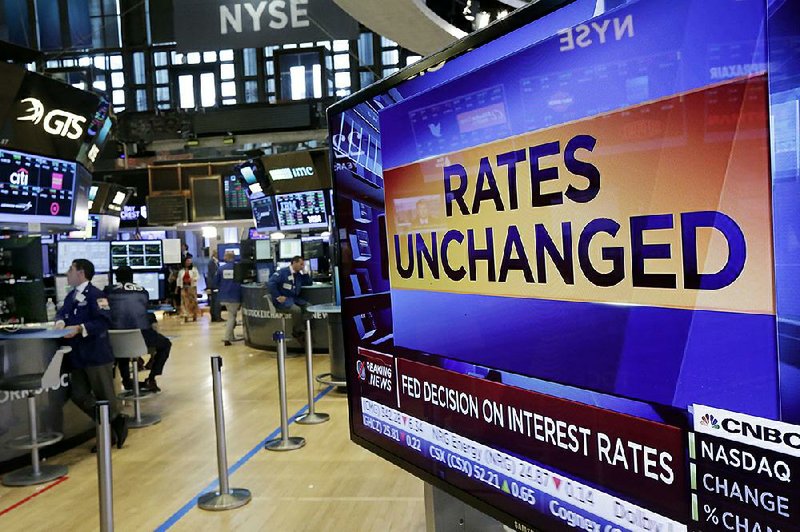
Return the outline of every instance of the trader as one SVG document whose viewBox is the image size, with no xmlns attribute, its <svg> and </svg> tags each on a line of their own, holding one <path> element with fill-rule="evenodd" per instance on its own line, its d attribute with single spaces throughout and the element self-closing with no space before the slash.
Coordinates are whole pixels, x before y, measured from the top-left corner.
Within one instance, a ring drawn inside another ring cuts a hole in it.
<svg viewBox="0 0 800 532">
<path fill-rule="evenodd" d="M 237 314 L 241 305 L 241 300 L 242 296 L 241 285 L 235 278 L 235 255 L 233 251 L 225 251 L 224 258 L 225 263 L 218 268 L 215 276 L 214 283 L 218 288 L 218 293 L 217 297 L 220 305 L 224 304 L 228 313 L 225 334 L 223 340 L 225 346 L 230 346 L 234 340 L 234 331 Z"/>
<path fill-rule="evenodd" d="M 147 290 L 133 282 L 133 270 L 128 266 L 120 266 L 115 273 L 117 284 L 105 288 L 111 310 L 111 328 L 119 330 L 130 329 L 140 329 L 144 340 L 147 347 L 155 349 L 155 354 L 145 367 L 151 371 L 144 383 L 145 387 L 154 392 L 161 391 L 155 379 L 162 374 L 165 363 L 169 357 L 172 345 L 171 341 L 163 335 L 154 330 L 152 326 L 153 321 L 147 311 L 149 300 L 149 295 Z M 129 364 L 120 364 L 119 369 L 123 384 L 126 389 L 132 389 Z"/>
<path fill-rule="evenodd" d="M 65 336 L 66 344 L 72 348 L 68 360 L 70 371 L 70 393 L 72 401 L 89 416 L 95 419 L 95 403 L 100 400 L 109 401 L 111 425 L 118 449 L 122 447 L 128 435 L 127 418 L 121 413 L 114 389 L 112 372 L 114 359 L 110 344 L 108 331 L 111 320 L 111 311 L 108 301 L 102 291 L 91 284 L 95 269 L 93 264 L 85 259 L 75 259 L 67 272 L 67 282 L 73 289 L 66 297 L 63 305 L 56 315 L 55 329 L 67 329 L 71 332 Z"/>
<path fill-rule="evenodd" d="M 213 250 L 207 267 L 207 275 L 206 277 L 207 291 L 209 295 L 209 299 L 211 318 L 211 322 L 220 322 L 224 321 L 221 317 L 221 306 L 218 292 L 219 286 L 216 281 L 216 274 L 220 266 L 216 250 Z"/>
<path fill-rule="evenodd" d="M 294 256 L 291 260 L 290 266 L 280 269 L 271 276 L 268 283 L 271 299 L 277 311 L 286 314 L 292 314 L 292 336 L 301 346 L 305 345 L 305 321 L 311 318 L 311 314 L 307 312 L 308 302 L 299 297 L 302 287 L 312 285 L 313 281 L 308 273 L 304 272 L 305 262 L 302 256 Z"/>
</svg>

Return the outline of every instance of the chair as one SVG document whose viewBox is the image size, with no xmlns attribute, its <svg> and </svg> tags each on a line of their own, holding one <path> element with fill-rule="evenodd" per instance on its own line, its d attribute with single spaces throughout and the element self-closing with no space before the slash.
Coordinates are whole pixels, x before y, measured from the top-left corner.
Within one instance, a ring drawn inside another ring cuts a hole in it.
<svg viewBox="0 0 800 532">
<path fill-rule="evenodd" d="M 61 347 L 54 354 L 43 373 L 25 374 L 8 377 L 0 380 L 0 390 L 17 392 L 24 391 L 28 392 L 28 412 L 30 431 L 29 435 L 16 438 L 7 443 L 8 447 L 15 449 L 31 449 L 31 465 L 11 472 L 2 477 L 2 484 L 9 486 L 26 486 L 44 483 L 65 476 L 69 470 L 66 466 L 60 465 L 40 464 L 39 449 L 56 443 L 63 438 L 63 434 L 58 432 L 38 432 L 38 423 L 36 405 L 36 391 L 59 387 L 60 381 L 62 357 L 67 353 L 71 351 L 71 347 Z"/>
<path fill-rule="evenodd" d="M 109 330 L 110 343 L 115 358 L 124 359 L 126 364 L 133 364 L 133 391 L 128 391 L 118 394 L 118 398 L 125 401 L 132 401 L 134 405 L 134 418 L 128 421 L 129 428 L 140 428 L 153 425 L 161 421 L 160 415 L 152 414 L 142 414 L 140 404 L 142 400 L 150 398 L 156 395 L 149 391 L 140 391 L 137 361 L 138 358 L 149 353 L 140 329 L 132 329 L 130 330 Z"/>
</svg>

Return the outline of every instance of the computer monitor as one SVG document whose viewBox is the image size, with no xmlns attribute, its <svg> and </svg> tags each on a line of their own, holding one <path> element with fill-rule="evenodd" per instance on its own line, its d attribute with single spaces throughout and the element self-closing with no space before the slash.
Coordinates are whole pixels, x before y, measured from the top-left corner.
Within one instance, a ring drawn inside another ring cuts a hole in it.
<svg viewBox="0 0 800 532">
<path fill-rule="evenodd" d="M 256 260 L 270 260 L 273 258 L 272 249 L 272 242 L 269 240 L 255 240 L 255 256 Z"/>
<path fill-rule="evenodd" d="M 162 242 L 159 240 L 136 240 L 132 241 L 115 241 L 111 243 L 111 262 L 114 268 L 126 265 L 131 267 L 134 270 L 160 270 L 164 265 Z"/>
<path fill-rule="evenodd" d="M 327 228 L 328 222 L 325 194 L 322 190 L 279 195 L 275 196 L 279 226 L 281 230 L 296 230 L 318 228 Z"/>
<path fill-rule="evenodd" d="M 107 272 L 111 270 L 110 254 L 110 243 L 106 241 L 68 240 L 59 240 L 57 244 L 57 266 L 56 273 L 60 275 L 64 275 L 70 267 L 73 261 L 81 258 L 86 259 L 92 262 L 95 268 L 95 272 Z"/>
<path fill-rule="evenodd" d="M 283 260 L 291 260 L 292 257 L 302 255 L 302 241 L 299 239 L 284 239 L 280 240 L 279 249 L 280 258 Z"/>
<path fill-rule="evenodd" d="M 263 232 L 276 231 L 278 228 L 278 220 L 273 197 L 269 196 L 258 199 L 251 199 L 251 204 L 254 221 L 257 230 Z"/>
<path fill-rule="evenodd" d="M 319 238 L 317 239 L 313 239 L 303 240 L 302 243 L 303 256 L 307 259 L 312 258 L 322 258 L 326 257 L 325 248 L 325 242 Z"/>
<path fill-rule="evenodd" d="M 161 299 L 160 278 L 162 278 L 163 274 L 156 272 L 135 272 L 133 275 L 133 281 L 134 283 L 143 287 L 148 291 L 149 300 L 153 301 Z"/>
</svg>

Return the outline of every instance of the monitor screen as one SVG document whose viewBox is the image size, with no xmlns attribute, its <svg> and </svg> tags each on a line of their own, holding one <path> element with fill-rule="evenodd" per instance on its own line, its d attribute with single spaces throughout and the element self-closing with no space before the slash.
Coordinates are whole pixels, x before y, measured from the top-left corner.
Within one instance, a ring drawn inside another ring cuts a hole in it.
<svg viewBox="0 0 800 532">
<path fill-rule="evenodd" d="M 57 244 L 57 269 L 56 273 L 64 276 L 74 260 L 81 258 L 86 259 L 93 263 L 96 272 L 107 272 L 111 270 L 110 253 L 110 243 L 106 241 L 76 240 L 59 240 Z"/>
<path fill-rule="evenodd" d="M 303 239 L 302 242 L 303 257 L 307 259 L 314 258 L 323 258 L 326 256 L 325 251 L 325 242 L 321 239 Z"/>
<path fill-rule="evenodd" d="M 4 222 L 12 222 L 69 225 L 73 220 L 78 180 L 76 163 L 55 159 L 37 156 L 15 151 L 0 149 L 0 204 L 0 216 Z"/>
<path fill-rule="evenodd" d="M 33 279 L 40 279 L 49 267 L 40 268 L 48 257 L 47 245 L 42 245 L 40 237 L 12 237 L 10 238 L 0 238 L 0 282 L 4 282 L 9 278 L 17 280 L 22 278 Z"/>
<path fill-rule="evenodd" d="M 279 248 L 280 258 L 283 260 L 289 260 L 295 256 L 302 256 L 302 241 L 299 239 L 284 239 L 279 241 Z"/>
<path fill-rule="evenodd" d="M 134 241 L 115 241 L 111 243 L 111 260 L 113 268 L 127 265 L 136 270 L 158 270 L 162 268 L 164 263 L 163 259 L 162 240 L 136 240 Z"/>
<path fill-rule="evenodd" d="M 228 251 L 232 251 L 234 253 L 236 261 L 239 261 L 241 256 L 241 248 L 239 243 L 232 243 L 222 244 L 222 243 L 217 245 L 218 257 L 220 261 L 224 260 L 225 253 Z"/>
<path fill-rule="evenodd" d="M 149 299 L 153 301 L 161 299 L 160 283 L 160 279 L 164 275 L 158 272 L 135 272 L 133 275 L 133 282 L 145 288 L 148 292 Z"/>
<path fill-rule="evenodd" d="M 728 489 L 733 481 L 760 482 L 717 451 L 764 448 L 764 433 L 797 433 L 800 416 L 797 303 L 798 225 L 797 100 L 800 65 L 796 50 L 800 6 L 795 2 L 689 0 L 683 1 L 543 2 L 528 5 L 436 55 L 332 106 L 328 114 L 335 188 L 346 373 L 352 440 L 518 530 L 715 530 L 752 517 Z M 796 90 L 772 109 L 776 85 Z M 785 13 L 767 21 L 767 6 Z M 764 510 L 756 519 L 771 520 L 775 514 Z M 779 140 L 770 154 L 770 135 Z"/>
<path fill-rule="evenodd" d="M 272 253 L 272 241 L 268 240 L 255 240 L 255 260 L 270 260 L 273 258 Z"/>
<path fill-rule="evenodd" d="M 260 159 L 255 159 L 244 162 L 235 168 L 237 178 L 241 181 L 246 197 L 251 200 L 263 197 L 265 195 L 268 185 L 263 165 Z"/>
<path fill-rule="evenodd" d="M 223 176 L 223 186 L 225 214 L 226 219 L 236 218 L 236 219 L 249 217 L 251 210 L 243 180 L 239 178 L 238 174 Z"/>
<path fill-rule="evenodd" d="M 270 238 L 268 233 L 264 232 L 260 232 L 255 228 L 250 228 L 248 231 L 248 238 L 251 240 L 262 240 Z"/>
<path fill-rule="evenodd" d="M 328 224 L 325 196 L 324 191 L 309 191 L 275 196 L 277 209 L 279 226 L 281 230 L 296 230 L 316 228 L 327 228 Z"/>
<path fill-rule="evenodd" d="M 56 300 L 59 305 L 63 303 L 66 296 L 72 291 L 72 287 L 68 285 L 67 276 L 59 275 L 55 277 Z M 110 284 L 109 279 L 109 273 L 96 273 L 90 283 L 101 290 Z"/>
<path fill-rule="evenodd" d="M 47 321 L 44 283 L 40 280 L 26 280 L 13 283 L 0 283 L 0 323 L 38 323 Z"/>
<path fill-rule="evenodd" d="M 274 199 L 271 195 L 258 199 L 251 200 L 254 222 L 258 231 L 276 231 L 278 227 L 277 215 L 274 203 Z"/>
</svg>

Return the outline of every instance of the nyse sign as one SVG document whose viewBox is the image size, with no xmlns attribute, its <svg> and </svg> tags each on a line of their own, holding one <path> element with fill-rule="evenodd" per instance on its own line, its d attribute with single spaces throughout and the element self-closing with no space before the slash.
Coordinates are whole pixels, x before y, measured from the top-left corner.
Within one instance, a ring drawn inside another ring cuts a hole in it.
<svg viewBox="0 0 800 532">
<path fill-rule="evenodd" d="M 240 48 L 335 39 L 349 39 L 358 37 L 358 23 L 334 4 L 333 0 L 252 0 L 246 1 L 224 0 L 175 0 L 175 31 L 178 48 L 185 51 L 214 50 L 222 48 Z"/>
</svg>

